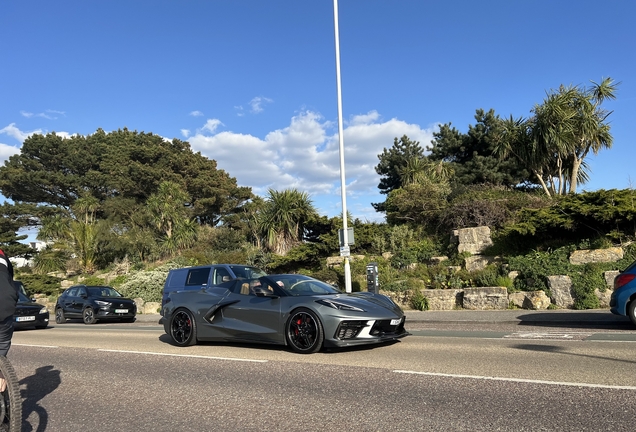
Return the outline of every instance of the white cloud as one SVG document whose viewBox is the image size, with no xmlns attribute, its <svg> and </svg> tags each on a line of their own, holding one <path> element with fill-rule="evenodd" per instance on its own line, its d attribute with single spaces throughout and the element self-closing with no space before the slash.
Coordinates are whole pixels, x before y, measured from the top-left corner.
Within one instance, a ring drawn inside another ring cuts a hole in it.
<svg viewBox="0 0 636 432">
<path fill-rule="evenodd" d="M 186 129 L 181 129 L 180 131 L 183 137 L 188 138 L 190 134 L 190 130 Z"/>
<path fill-rule="evenodd" d="M 20 148 L 6 144 L 0 143 L 0 163 L 2 163 L 7 160 L 9 159 L 9 157 L 20 152 Z"/>
<path fill-rule="evenodd" d="M 190 116 L 199 117 L 205 115 L 200 111 L 196 110 L 189 113 Z"/>
<path fill-rule="evenodd" d="M 56 116 L 65 116 L 65 112 L 56 110 L 47 109 L 45 112 L 35 114 L 30 112 L 23 111 L 19 111 L 21 115 L 27 118 L 35 117 L 39 117 L 53 120 L 59 118 Z"/>
<path fill-rule="evenodd" d="M 223 124 L 220 120 L 216 119 L 208 119 L 206 123 L 201 129 L 200 131 L 197 131 L 197 133 L 203 132 L 208 131 L 206 132 L 214 133 L 218 127 L 219 126 L 223 126 Z"/>
<path fill-rule="evenodd" d="M 333 123 L 325 120 L 317 112 L 305 111 L 291 119 L 290 126 L 270 132 L 263 139 L 250 135 L 228 132 L 215 133 L 216 127 L 222 123 L 218 120 L 208 120 L 205 126 L 189 139 L 192 148 L 218 163 L 218 167 L 228 172 L 242 186 L 251 186 L 255 194 L 264 195 L 268 188 L 277 189 L 296 188 L 310 194 L 321 211 L 332 216 L 341 213 L 340 186 L 340 160 L 338 136 Z M 382 220 L 383 215 L 375 212 L 370 203 L 384 200 L 377 188 L 380 178 L 375 171 L 379 156 L 385 148 L 392 147 L 394 138 L 406 135 L 412 140 L 419 141 L 422 147 L 429 144 L 436 125 L 423 129 L 418 125 L 395 119 L 381 121 L 378 113 L 373 111 L 366 114 L 353 117 L 344 131 L 345 171 L 347 185 L 348 209 L 355 217 L 371 220 Z M 212 122 L 215 127 L 206 127 Z"/>
<path fill-rule="evenodd" d="M 15 126 L 15 123 L 12 123 L 7 126 L 1 129 L 0 130 L 0 134 L 5 134 L 13 137 L 21 143 L 30 136 L 34 134 L 42 134 L 42 130 L 38 129 L 30 132 L 24 132 Z"/>
<path fill-rule="evenodd" d="M 251 107 L 251 112 L 254 113 L 259 113 L 263 111 L 265 109 L 261 106 L 265 103 L 272 103 L 273 101 L 274 100 L 264 97 L 254 97 L 249 103 Z"/>
</svg>

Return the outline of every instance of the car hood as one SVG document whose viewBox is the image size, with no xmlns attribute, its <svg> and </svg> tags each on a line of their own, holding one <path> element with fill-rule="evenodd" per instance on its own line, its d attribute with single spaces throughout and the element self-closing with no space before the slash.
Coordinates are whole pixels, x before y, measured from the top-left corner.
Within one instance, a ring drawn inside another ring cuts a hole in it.
<svg viewBox="0 0 636 432">
<path fill-rule="evenodd" d="M 21 302 L 19 301 L 16 306 L 16 316 L 21 311 L 25 311 L 28 315 L 28 312 L 32 313 L 36 313 L 40 311 L 44 306 L 44 305 L 38 303 L 32 302 Z"/>
<path fill-rule="evenodd" d="M 371 307 L 378 307 L 392 312 L 399 316 L 403 316 L 403 312 L 399 306 L 386 296 L 367 292 L 358 292 L 354 293 L 345 293 L 322 296 L 316 296 L 317 299 L 331 299 L 349 305 L 358 307 L 367 310 Z"/>
<path fill-rule="evenodd" d="M 129 303 L 134 303 L 134 300 L 130 299 L 131 298 L 119 297 L 94 297 L 94 300 L 105 301 L 105 302 L 116 303 L 126 303 L 131 304 Z"/>
</svg>

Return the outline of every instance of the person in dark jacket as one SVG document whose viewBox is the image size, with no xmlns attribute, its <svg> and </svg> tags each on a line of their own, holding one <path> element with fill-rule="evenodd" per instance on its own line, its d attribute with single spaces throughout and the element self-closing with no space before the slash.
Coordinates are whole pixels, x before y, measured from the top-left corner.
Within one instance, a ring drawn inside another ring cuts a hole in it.
<svg viewBox="0 0 636 432">
<path fill-rule="evenodd" d="M 13 330 L 13 326 L 14 316 L 18 295 L 13 282 L 13 269 L 10 261 L 4 252 L 0 249 L 0 354 L 5 357 L 10 347 Z"/>
<path fill-rule="evenodd" d="M 13 269 L 10 261 L 4 252 L 0 249 L 0 355 L 6 356 L 10 348 L 13 331 L 14 314 L 18 297 L 17 291 L 13 283 Z M 6 384 L 0 373 L 0 391 L 4 391 Z"/>
</svg>

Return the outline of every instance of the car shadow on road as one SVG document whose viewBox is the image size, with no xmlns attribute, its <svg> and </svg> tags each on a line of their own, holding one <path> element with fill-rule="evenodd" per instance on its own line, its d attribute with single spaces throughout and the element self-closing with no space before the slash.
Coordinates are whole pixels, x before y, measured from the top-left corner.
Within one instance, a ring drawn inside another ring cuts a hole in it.
<svg viewBox="0 0 636 432">
<path fill-rule="evenodd" d="M 285 351 L 294 354 L 294 353 L 288 346 L 274 344 L 245 342 L 211 342 L 201 341 L 196 343 L 199 345 L 239 347 L 272 351 Z M 375 348 L 385 346 L 389 346 L 400 342 L 399 340 L 395 340 L 374 344 L 369 344 L 345 347 L 335 347 L 323 348 L 319 353 L 328 354 L 334 354 L 342 352 L 353 352 L 369 350 Z M 167 334 L 163 334 L 159 336 L 159 340 L 164 343 L 174 346 L 177 346 Z M 307 354 L 298 354 L 302 356 Z"/>
<path fill-rule="evenodd" d="M 517 316 L 520 326 L 527 326 L 569 328 L 592 329 L 636 330 L 636 328 L 627 317 L 612 315 L 611 313 L 603 314 L 595 312 L 563 312 L 553 311 L 555 312 L 535 313 Z"/>
<path fill-rule="evenodd" d="M 38 368 L 33 375 L 24 378 L 20 381 L 20 385 L 26 387 L 20 391 L 23 401 L 23 432 L 42 432 L 47 429 L 48 421 L 48 414 L 45 408 L 39 405 L 40 400 L 49 394 L 53 393 L 59 386 L 61 382 L 60 371 L 55 369 L 52 365 L 44 366 Z M 38 418 L 38 425 L 32 425 L 26 421 L 32 413 L 36 413 Z"/>
</svg>

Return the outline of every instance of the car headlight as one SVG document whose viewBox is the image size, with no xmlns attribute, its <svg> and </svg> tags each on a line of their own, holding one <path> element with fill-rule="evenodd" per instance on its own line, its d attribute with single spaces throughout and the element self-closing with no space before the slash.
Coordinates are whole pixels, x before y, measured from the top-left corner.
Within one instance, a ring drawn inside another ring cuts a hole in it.
<svg viewBox="0 0 636 432">
<path fill-rule="evenodd" d="M 98 306 L 103 307 L 107 307 L 111 306 L 111 303 L 109 302 L 97 300 L 95 302 Z"/>
<path fill-rule="evenodd" d="M 324 299 L 320 299 L 322 300 L 317 300 L 317 303 L 339 310 L 356 311 L 361 312 L 365 312 L 363 309 L 347 304 L 339 302 L 332 300 Z"/>
<path fill-rule="evenodd" d="M 39 312 L 39 314 L 48 314 L 49 312 L 47 308 L 48 307 L 42 307 Z"/>
</svg>

